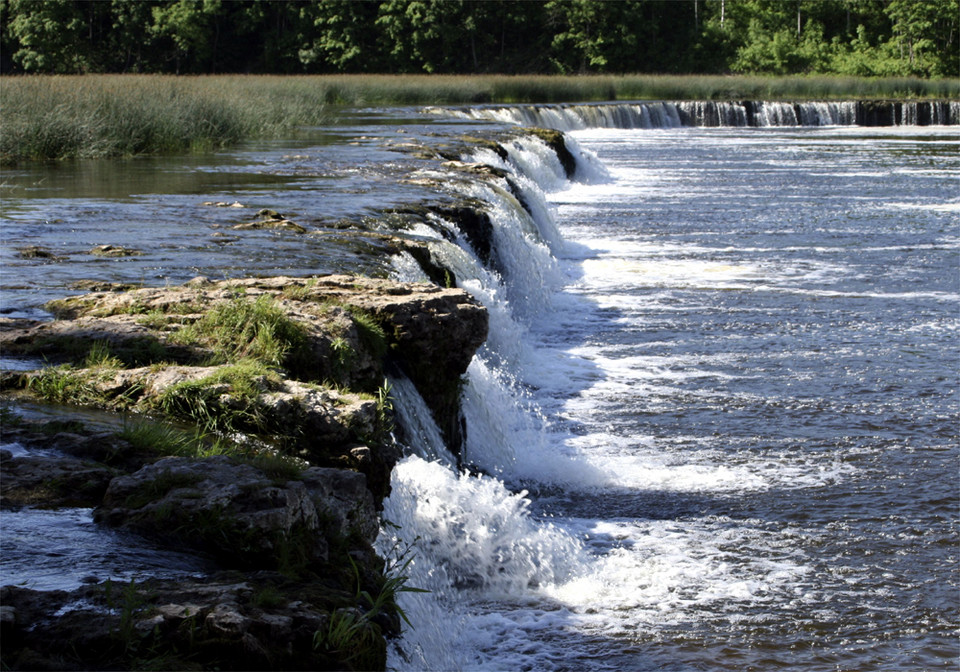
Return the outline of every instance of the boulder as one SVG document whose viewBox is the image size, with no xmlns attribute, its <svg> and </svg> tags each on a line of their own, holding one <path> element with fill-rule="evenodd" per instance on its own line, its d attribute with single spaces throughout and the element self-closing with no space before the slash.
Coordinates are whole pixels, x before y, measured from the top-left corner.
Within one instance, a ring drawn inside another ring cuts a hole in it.
<svg viewBox="0 0 960 672">
<path fill-rule="evenodd" d="M 367 628 L 368 636 L 346 652 L 324 645 L 333 610 L 352 609 L 355 601 L 350 593 L 314 584 L 292 582 L 275 573 L 260 571 L 239 579 L 235 574 L 221 573 L 203 579 L 155 580 L 128 583 L 112 581 L 84 586 L 73 591 L 40 591 L 14 586 L 0 588 L 0 627 L 3 633 L 2 661 L 4 669 L 19 670 L 108 669 L 140 669 L 144 662 L 163 662 L 163 669 L 182 669 L 261 670 L 385 669 L 387 648 L 380 628 Z"/>
<path fill-rule="evenodd" d="M 202 459 L 167 457 L 134 473 L 113 478 L 94 517 L 97 522 L 129 530 L 170 543 L 181 544 L 209 553 L 226 565 L 239 568 L 268 567 L 297 572 L 313 564 L 328 562 L 330 546 L 340 546 L 348 536 L 371 544 L 378 529 L 378 517 L 363 474 L 345 470 L 316 468 L 306 469 L 300 479 L 272 478 L 255 466 L 223 455 Z"/>
<path fill-rule="evenodd" d="M 36 506 L 45 508 L 66 507 L 92 507 L 99 503 L 114 473 L 104 466 L 66 456 L 27 456 L 13 457 L 9 451 L 0 451 L 0 507 L 7 508 L 26 506 Z"/>
<path fill-rule="evenodd" d="M 102 244 L 94 247 L 88 252 L 92 255 L 106 257 L 117 257 L 140 256 L 144 252 L 130 248 L 108 244 Z"/>
</svg>

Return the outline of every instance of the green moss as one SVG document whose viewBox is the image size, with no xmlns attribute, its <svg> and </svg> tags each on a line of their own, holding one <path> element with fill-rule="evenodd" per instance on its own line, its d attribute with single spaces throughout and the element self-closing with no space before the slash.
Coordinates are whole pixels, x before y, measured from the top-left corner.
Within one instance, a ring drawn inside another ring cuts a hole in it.
<svg viewBox="0 0 960 672">
<path fill-rule="evenodd" d="M 271 584 L 261 586 L 251 597 L 251 605 L 264 609 L 272 609 L 284 606 L 288 603 L 288 598 L 275 586 Z"/>
<path fill-rule="evenodd" d="M 270 478 L 276 485 L 282 485 L 291 480 L 300 480 L 307 466 L 306 462 L 281 454 L 262 451 L 242 458 L 241 461 L 245 462 L 256 468 Z"/>
<path fill-rule="evenodd" d="M 95 300 L 85 297 L 69 297 L 71 298 L 51 300 L 44 305 L 44 309 L 51 313 L 58 319 L 74 319 L 87 313 L 95 304 Z"/>
</svg>

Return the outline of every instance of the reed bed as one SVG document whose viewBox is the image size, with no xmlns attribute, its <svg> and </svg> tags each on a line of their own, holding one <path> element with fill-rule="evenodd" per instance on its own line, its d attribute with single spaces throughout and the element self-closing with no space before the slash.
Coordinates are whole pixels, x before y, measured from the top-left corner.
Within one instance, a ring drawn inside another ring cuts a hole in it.
<svg viewBox="0 0 960 672">
<path fill-rule="evenodd" d="M 26 160 L 108 157 L 207 150 L 235 144 L 245 139 L 283 136 L 301 127 L 321 125 L 330 120 L 332 106 L 582 102 L 612 100 L 708 100 L 739 99 L 789 100 L 893 98 L 960 98 L 960 80 L 864 79 L 845 77 L 796 77 L 609 75 L 586 76 L 424 75 L 252 76 L 236 75 L 187 77 L 155 75 L 9 76 L 0 79 L 0 162 L 8 165 Z"/>
</svg>

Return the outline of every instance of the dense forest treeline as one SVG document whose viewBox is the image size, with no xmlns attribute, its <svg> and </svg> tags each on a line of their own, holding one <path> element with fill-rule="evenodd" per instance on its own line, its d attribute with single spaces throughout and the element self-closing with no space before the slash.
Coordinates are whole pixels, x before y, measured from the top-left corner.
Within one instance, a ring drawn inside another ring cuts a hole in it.
<svg viewBox="0 0 960 672">
<path fill-rule="evenodd" d="M 0 0 L 0 71 L 7 73 L 418 73 L 727 73 L 790 74 L 811 73 L 868 76 L 957 77 L 960 70 L 960 0 L 325 0 L 305 2 L 259 0 Z"/>
</svg>

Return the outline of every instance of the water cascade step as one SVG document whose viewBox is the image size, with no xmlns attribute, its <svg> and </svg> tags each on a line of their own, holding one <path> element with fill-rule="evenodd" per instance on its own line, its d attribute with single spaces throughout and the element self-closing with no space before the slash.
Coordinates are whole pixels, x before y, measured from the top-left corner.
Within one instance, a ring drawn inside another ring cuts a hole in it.
<svg viewBox="0 0 960 672">
<path fill-rule="evenodd" d="M 502 122 L 568 131 L 595 128 L 643 129 L 689 127 L 778 127 L 811 126 L 898 126 L 960 125 L 960 101 L 937 100 L 933 101 L 853 101 L 843 102 L 699 101 L 503 106 L 464 108 L 428 108 L 429 111 L 472 119 Z"/>
</svg>

